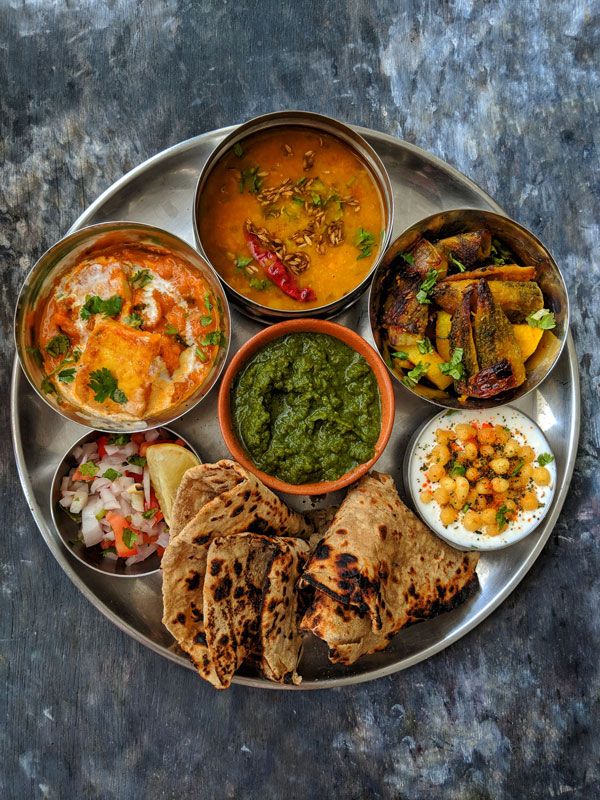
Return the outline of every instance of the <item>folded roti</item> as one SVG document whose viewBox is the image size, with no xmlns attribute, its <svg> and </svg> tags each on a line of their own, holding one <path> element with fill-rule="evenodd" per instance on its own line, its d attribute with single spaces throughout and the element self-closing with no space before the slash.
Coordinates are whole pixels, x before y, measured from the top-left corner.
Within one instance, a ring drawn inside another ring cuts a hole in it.
<svg viewBox="0 0 600 800">
<path fill-rule="evenodd" d="M 299 605 L 298 579 L 309 554 L 309 545 L 300 539 L 279 538 L 275 540 L 277 544 L 277 551 L 269 569 L 264 588 L 259 628 L 260 664 L 263 673 L 268 679 L 278 682 L 288 682 L 299 684 L 301 680 L 296 671 L 300 658 L 302 646 L 302 638 L 299 627 L 301 609 Z"/>
<path fill-rule="evenodd" d="M 208 551 L 206 573 L 203 590 L 204 625 L 209 656 L 218 679 L 214 684 L 218 688 L 228 688 L 233 676 L 249 654 L 256 648 L 258 637 L 260 616 L 265 584 L 278 548 L 273 538 L 245 532 L 237 535 L 213 538 Z"/>
<path fill-rule="evenodd" d="M 292 511 L 254 476 L 232 461 L 224 460 L 214 464 L 202 464 L 187 471 L 177 494 L 171 520 L 178 526 L 185 522 L 168 544 L 162 559 L 163 587 L 163 622 L 197 667 L 202 676 L 214 683 L 218 680 L 209 656 L 203 624 L 203 589 L 208 551 L 211 542 L 215 537 L 250 532 L 297 536 L 308 535 L 310 528 L 301 515 Z"/>
<path fill-rule="evenodd" d="M 351 489 L 334 518 L 332 524 L 310 559 L 301 579 L 317 589 L 313 603 L 302 620 L 301 629 L 311 631 L 328 643 L 331 661 L 350 664 L 362 655 L 384 649 L 393 635 L 408 625 L 436 615 L 461 603 L 478 584 L 475 569 L 479 556 L 474 552 L 463 553 L 447 545 L 430 531 L 401 501 L 390 476 L 373 472 L 363 478 Z"/>
</svg>

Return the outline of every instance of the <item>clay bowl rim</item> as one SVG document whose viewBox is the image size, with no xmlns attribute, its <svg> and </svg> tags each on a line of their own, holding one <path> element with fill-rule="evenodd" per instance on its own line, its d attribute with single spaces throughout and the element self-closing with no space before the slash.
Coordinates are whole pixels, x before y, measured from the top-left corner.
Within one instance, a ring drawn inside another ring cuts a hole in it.
<svg viewBox="0 0 600 800">
<path fill-rule="evenodd" d="M 392 380 L 385 364 L 375 349 L 355 331 L 338 323 L 314 318 L 306 318 L 285 321 L 267 327 L 248 340 L 235 355 L 223 374 L 218 397 L 218 417 L 223 439 L 233 458 L 270 488 L 279 492 L 295 495 L 322 495 L 342 489 L 353 483 L 369 471 L 383 453 L 391 436 L 395 415 L 395 397 Z M 365 358 L 376 378 L 381 402 L 381 427 L 372 458 L 349 471 L 336 480 L 299 484 L 290 484 L 268 474 L 257 468 L 238 439 L 233 426 L 230 398 L 235 379 L 248 360 L 268 343 L 291 333 L 322 333 L 336 338 L 349 346 Z"/>
</svg>

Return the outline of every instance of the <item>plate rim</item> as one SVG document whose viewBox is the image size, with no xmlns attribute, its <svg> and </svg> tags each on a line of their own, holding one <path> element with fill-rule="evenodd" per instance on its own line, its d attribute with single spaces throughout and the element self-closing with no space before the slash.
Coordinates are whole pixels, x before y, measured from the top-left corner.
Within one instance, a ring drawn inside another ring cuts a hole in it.
<svg viewBox="0 0 600 800">
<path fill-rule="evenodd" d="M 465 621 L 450 633 L 419 652 L 383 667 L 378 667 L 360 674 L 304 681 L 298 686 L 274 683 L 263 678 L 236 675 L 233 680 L 236 685 L 274 690 L 312 691 L 358 684 L 385 677 L 409 668 L 442 651 L 475 628 L 503 603 L 519 584 L 536 561 L 553 531 L 564 504 L 572 479 L 580 437 L 581 401 L 579 367 L 572 333 L 569 328 L 565 350 L 573 379 L 569 387 L 572 411 L 571 426 L 572 433 L 567 442 L 564 477 L 554 499 L 554 507 L 543 523 L 544 532 L 533 549 L 501 590 L 471 618 Z M 70 580 L 91 604 L 118 628 L 138 642 L 163 657 L 193 671 L 194 667 L 185 657 L 154 641 L 123 620 L 99 599 L 76 572 L 66 549 L 54 536 L 45 521 L 35 497 L 29 476 L 25 469 L 25 460 L 19 422 L 19 384 L 24 378 L 15 354 L 11 381 L 10 406 L 11 435 L 18 475 L 27 504 L 37 527 L 50 551 Z M 87 225 L 98 209 L 125 186 L 165 159 L 184 153 L 210 137 L 226 136 L 239 125 L 231 125 L 205 132 L 170 146 L 150 157 L 123 175 L 96 198 L 79 216 L 65 233 L 70 233 Z M 504 210 L 476 183 L 447 162 L 411 143 L 380 131 L 347 123 L 363 135 L 407 150 L 451 175 L 483 199 L 498 213 L 505 214 Z"/>
</svg>

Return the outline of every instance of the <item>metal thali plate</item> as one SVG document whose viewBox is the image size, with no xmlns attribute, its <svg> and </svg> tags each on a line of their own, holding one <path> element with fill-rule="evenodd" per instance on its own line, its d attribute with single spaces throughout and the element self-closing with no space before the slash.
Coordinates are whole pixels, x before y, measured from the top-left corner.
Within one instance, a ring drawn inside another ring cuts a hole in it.
<svg viewBox="0 0 600 800">
<path fill-rule="evenodd" d="M 239 684 L 273 689 L 315 689 L 350 684 L 385 676 L 410 666 L 437 653 L 475 627 L 507 597 L 531 567 L 551 533 L 564 502 L 572 476 L 579 433 L 580 406 L 578 365 L 571 335 L 554 371 L 535 391 L 513 404 L 534 419 L 544 432 L 556 456 L 558 486 L 551 509 L 540 527 L 526 539 L 504 550 L 482 554 L 477 570 L 481 586 L 477 594 L 454 611 L 400 632 L 385 651 L 362 658 L 350 667 L 329 664 L 324 645 L 312 637 L 307 639 L 299 671 L 304 680 L 299 687 L 275 684 L 244 670 L 233 681 Z M 178 651 L 168 631 L 162 625 L 161 575 L 125 579 L 95 572 L 78 561 L 65 548 L 53 526 L 49 504 L 50 487 L 55 468 L 67 449 L 88 430 L 55 414 L 32 390 L 15 360 L 11 397 L 12 430 L 17 466 L 27 502 L 46 544 L 71 581 L 106 617 L 132 637 L 169 659 L 193 670 L 192 664 Z M 194 192 L 199 172 L 214 147 L 232 131 L 232 127 L 206 133 L 167 149 L 137 167 L 114 184 L 83 213 L 71 230 L 102 221 L 127 220 L 148 223 L 171 231 L 194 245 L 192 214 Z M 378 132 L 357 128 L 379 154 L 388 170 L 394 188 L 395 220 L 392 238 L 419 219 L 442 210 L 461 207 L 479 208 L 503 213 L 496 203 L 470 180 L 445 163 L 414 146 Z M 413 432 L 427 418 L 436 414 L 436 408 L 396 386 L 396 418 L 391 440 L 376 469 L 392 474 L 403 497 L 402 472 L 404 451 Z M 194 445 L 206 463 L 229 457 L 217 423 L 217 385 L 202 403 L 173 425 Z M 366 293 L 356 305 L 336 319 L 354 329 L 371 342 Z M 242 316 L 232 307 L 232 339 L 229 357 L 249 338 L 262 326 Z M 341 499 L 331 496 L 315 503 L 307 498 L 284 498 L 298 510 L 330 505 Z"/>
</svg>

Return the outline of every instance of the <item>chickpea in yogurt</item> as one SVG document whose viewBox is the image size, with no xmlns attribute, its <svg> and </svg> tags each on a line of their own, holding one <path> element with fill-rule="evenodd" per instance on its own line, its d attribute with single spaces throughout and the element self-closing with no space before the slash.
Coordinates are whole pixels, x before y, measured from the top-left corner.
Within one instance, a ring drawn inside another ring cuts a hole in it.
<svg viewBox="0 0 600 800">
<path fill-rule="evenodd" d="M 530 445 L 519 441 L 518 432 L 501 425 L 473 422 L 457 424 L 450 428 L 437 428 L 435 432 L 436 444 L 428 455 L 420 497 L 424 504 L 435 503 L 439 506 L 440 521 L 445 527 L 459 521 L 467 531 L 496 536 L 506 531 L 521 513 L 534 512 L 540 505 L 538 488 L 550 486 L 552 477 L 545 465 L 555 459 L 550 453 L 536 453 Z"/>
</svg>

